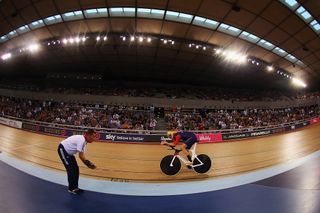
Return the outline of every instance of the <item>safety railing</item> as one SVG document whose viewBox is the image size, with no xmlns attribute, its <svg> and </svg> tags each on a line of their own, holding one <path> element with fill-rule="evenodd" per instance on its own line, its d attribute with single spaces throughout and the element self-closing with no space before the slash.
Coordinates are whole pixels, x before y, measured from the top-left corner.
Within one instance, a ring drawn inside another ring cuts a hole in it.
<svg viewBox="0 0 320 213">
<path fill-rule="evenodd" d="M 311 118 L 296 121 L 292 122 L 284 123 L 276 125 L 265 126 L 255 127 L 249 127 L 238 129 L 230 129 L 208 130 L 193 130 L 193 132 L 202 134 L 229 133 L 240 133 L 260 131 L 266 131 L 281 128 L 289 127 L 293 125 L 296 125 L 307 122 L 312 119 L 316 118 L 318 117 L 309 117 Z M 30 124 L 48 127 L 54 128 L 58 128 L 75 131 L 84 131 L 89 128 L 93 128 L 93 127 L 83 126 L 78 126 L 63 124 L 45 122 L 25 119 L 15 117 L 6 115 L 2 115 L 2 117 L 14 120 L 23 122 L 25 124 Z M 162 134 L 160 135 L 166 134 L 167 130 L 146 130 L 128 129 L 106 128 L 94 128 L 97 132 L 104 132 L 130 134 Z"/>
</svg>

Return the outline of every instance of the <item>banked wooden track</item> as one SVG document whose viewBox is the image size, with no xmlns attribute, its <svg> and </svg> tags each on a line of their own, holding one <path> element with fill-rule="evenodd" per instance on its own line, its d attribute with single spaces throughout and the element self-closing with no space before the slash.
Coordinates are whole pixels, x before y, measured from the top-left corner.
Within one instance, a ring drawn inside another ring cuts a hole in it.
<svg viewBox="0 0 320 213">
<path fill-rule="evenodd" d="M 183 167 L 177 175 L 173 176 L 167 176 L 161 173 L 159 165 L 160 161 L 164 156 L 172 153 L 167 147 L 156 145 L 125 144 L 113 143 L 105 143 L 95 142 L 87 145 L 86 155 L 88 159 L 95 163 L 98 168 L 95 170 L 91 170 L 85 167 L 78 158 L 81 176 L 85 176 L 98 179 L 102 179 L 125 182 L 167 182 L 186 181 L 220 177 L 243 173 L 290 161 L 291 160 L 303 157 L 320 149 L 320 124 L 315 124 L 296 131 L 286 133 L 234 142 L 228 142 L 212 144 L 200 144 L 197 148 L 197 153 L 204 153 L 210 156 L 213 161 L 213 168 L 206 174 L 198 174 Z M 52 169 L 62 171 L 64 168 L 57 154 L 57 147 L 62 138 L 55 137 L 37 134 L 0 125 L 0 151 L 33 164 Z"/>
</svg>

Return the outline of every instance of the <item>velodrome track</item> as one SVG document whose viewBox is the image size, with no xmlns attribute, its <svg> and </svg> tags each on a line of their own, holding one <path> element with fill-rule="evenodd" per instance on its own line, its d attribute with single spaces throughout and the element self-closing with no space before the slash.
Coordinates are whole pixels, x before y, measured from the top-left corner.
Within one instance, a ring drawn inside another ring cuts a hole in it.
<svg viewBox="0 0 320 213">
<path fill-rule="evenodd" d="M 86 156 L 97 165 L 97 169 L 93 170 L 87 169 L 79 160 L 80 172 L 80 176 L 85 176 L 90 178 L 126 182 L 175 182 L 197 180 L 211 179 L 241 174 L 284 163 L 303 157 L 320 150 L 320 124 L 315 124 L 299 130 L 270 136 L 251 139 L 234 142 L 229 142 L 209 144 L 199 144 L 197 148 L 197 154 L 204 153 L 210 156 L 213 161 L 213 168 L 206 174 L 197 174 L 184 168 L 175 176 L 167 176 L 161 173 L 159 166 L 160 161 L 164 156 L 173 153 L 167 147 L 156 145 L 105 143 L 96 142 L 87 145 Z M 56 150 L 59 143 L 63 138 L 48 136 L 11 128 L 6 126 L 0 125 L 0 150 L 4 153 L 34 165 L 64 172 L 64 168 L 57 154 Z"/>
</svg>

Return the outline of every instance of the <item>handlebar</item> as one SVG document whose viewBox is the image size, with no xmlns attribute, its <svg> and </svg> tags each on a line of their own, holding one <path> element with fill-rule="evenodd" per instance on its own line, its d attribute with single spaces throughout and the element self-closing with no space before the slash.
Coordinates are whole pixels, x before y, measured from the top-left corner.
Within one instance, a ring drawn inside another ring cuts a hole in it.
<svg viewBox="0 0 320 213">
<path fill-rule="evenodd" d="M 166 145 L 164 145 L 169 147 L 168 151 L 169 150 L 175 150 L 177 152 L 181 152 L 182 150 L 183 149 L 178 149 L 172 146 Z"/>
</svg>

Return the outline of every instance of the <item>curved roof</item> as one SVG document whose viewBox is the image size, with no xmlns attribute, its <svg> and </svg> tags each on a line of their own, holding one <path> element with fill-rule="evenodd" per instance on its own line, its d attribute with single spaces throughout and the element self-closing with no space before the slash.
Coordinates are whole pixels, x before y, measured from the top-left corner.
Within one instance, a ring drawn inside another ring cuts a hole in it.
<svg viewBox="0 0 320 213">
<path fill-rule="evenodd" d="M 320 27 L 319 23 L 320 3 L 316 0 L 303 1 L 287 0 L 261 0 L 257 1 L 243 0 L 187 0 L 159 0 L 155 1 L 143 0 L 95 0 L 91 1 L 83 0 L 76 1 L 54 0 L 1 0 L 0 5 L 0 56 L 11 51 L 17 58 L 8 63 L 0 62 L 0 68 L 4 76 L 10 73 L 40 75 L 71 70 L 78 72 L 94 72 L 112 78 L 167 81 L 176 77 L 186 82 L 219 83 L 260 85 L 262 80 L 267 84 L 284 85 L 289 75 L 301 78 L 310 83 L 319 81 L 320 63 Z M 236 66 L 223 63 L 213 52 L 219 47 L 246 52 L 251 60 L 259 61 L 260 66 Z M 33 42 L 41 42 L 44 50 L 36 56 L 28 55 L 19 50 Z M 73 36 L 85 36 L 88 40 L 85 44 L 63 45 L 63 38 L 69 39 Z M 265 72 L 265 64 L 281 68 L 286 75 L 271 75 Z M 145 38 L 144 42 L 139 42 L 140 35 Z M 129 40 L 132 35 L 136 36 L 134 42 Z M 101 35 L 101 40 L 96 40 L 97 35 Z M 151 42 L 146 42 L 148 37 L 152 38 Z M 174 44 L 165 42 L 171 40 Z M 123 41 L 124 35 L 128 39 Z M 104 42 L 104 36 L 108 36 Z"/>
</svg>

